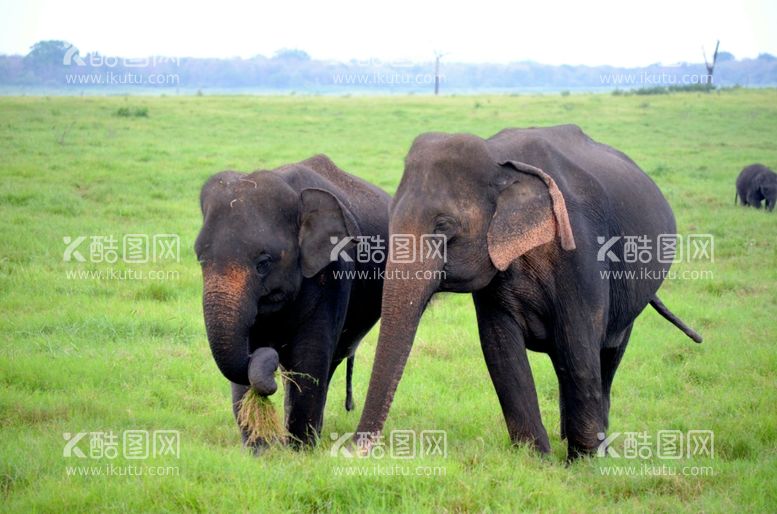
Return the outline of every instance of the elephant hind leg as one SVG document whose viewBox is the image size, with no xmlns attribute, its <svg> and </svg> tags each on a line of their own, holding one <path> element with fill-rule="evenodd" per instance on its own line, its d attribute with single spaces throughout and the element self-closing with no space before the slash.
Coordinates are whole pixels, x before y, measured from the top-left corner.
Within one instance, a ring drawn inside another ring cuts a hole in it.
<svg viewBox="0 0 777 514">
<path fill-rule="evenodd" d="M 628 343 L 633 326 L 633 322 L 625 329 L 614 337 L 610 343 L 606 345 L 600 352 L 601 372 L 603 401 L 602 402 L 604 426 L 606 430 L 609 426 L 609 417 L 611 388 L 615 373 L 619 365 Z"/>
<path fill-rule="evenodd" d="M 602 382 L 599 351 L 595 344 L 584 344 L 587 336 L 589 341 L 596 339 L 589 334 L 571 330 L 557 335 L 556 346 L 553 351 L 554 366 L 557 371 L 562 402 L 563 432 L 568 442 L 568 459 L 572 460 L 578 457 L 594 453 L 598 447 L 604 431 Z"/>
<path fill-rule="evenodd" d="M 354 365 L 354 355 L 352 355 L 347 358 L 346 381 L 346 394 L 345 407 L 348 412 L 354 410 L 354 406 L 352 386 L 353 369 Z"/>
<path fill-rule="evenodd" d="M 559 402 L 560 424 L 560 437 L 562 441 L 567 438 L 566 429 L 566 412 L 563 392 L 559 384 Z M 549 354 L 557 377 L 560 377 L 563 369 L 561 362 L 558 356 L 551 351 Z"/>
</svg>

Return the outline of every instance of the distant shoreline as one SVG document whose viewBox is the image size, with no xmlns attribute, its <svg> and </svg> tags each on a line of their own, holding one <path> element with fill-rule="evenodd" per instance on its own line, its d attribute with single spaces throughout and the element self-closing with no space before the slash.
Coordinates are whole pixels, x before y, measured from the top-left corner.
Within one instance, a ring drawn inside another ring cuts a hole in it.
<svg viewBox="0 0 777 514">
<path fill-rule="evenodd" d="M 318 90 L 266 89 L 256 88 L 112 88 L 100 87 L 77 89 L 64 87 L 58 88 L 35 86 L 0 86 L 0 97 L 42 97 L 51 96 L 74 97 L 80 96 L 95 97 L 127 96 L 152 97 L 175 96 L 187 97 L 206 96 L 258 96 L 343 97 L 353 96 L 358 97 L 381 97 L 434 96 L 433 91 L 423 90 L 395 90 L 374 88 L 354 89 L 343 88 L 339 89 L 333 88 Z M 647 88 L 626 88 L 609 86 L 597 88 L 589 87 L 543 87 L 497 88 L 448 88 L 438 96 L 531 96 L 554 95 L 588 95 L 611 94 L 616 91 L 626 93 L 639 94 L 638 90 Z M 726 90 L 738 88 L 755 90 L 777 88 L 777 83 L 764 85 L 750 86 L 723 87 L 716 90 Z"/>
</svg>

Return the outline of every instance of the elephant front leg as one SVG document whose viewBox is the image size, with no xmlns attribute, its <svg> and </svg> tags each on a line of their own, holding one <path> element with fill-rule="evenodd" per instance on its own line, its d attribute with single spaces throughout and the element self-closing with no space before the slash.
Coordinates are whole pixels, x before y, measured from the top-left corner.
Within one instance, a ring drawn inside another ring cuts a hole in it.
<svg viewBox="0 0 777 514">
<path fill-rule="evenodd" d="M 756 208 L 757 209 L 761 209 L 761 203 L 763 198 L 759 191 L 757 190 L 750 191 L 747 196 L 747 204 Z"/>
<path fill-rule="evenodd" d="M 287 428 L 290 435 L 290 444 L 295 447 L 314 446 L 320 437 L 329 381 L 333 344 L 325 341 L 326 337 L 319 336 L 314 340 L 302 340 L 295 344 L 288 363 L 284 367 L 289 374 L 286 384 L 286 404 Z"/>
<path fill-rule="evenodd" d="M 529 443 L 542 453 L 550 453 L 550 446 L 547 433 L 542 423 L 535 387 L 522 333 L 512 317 L 493 301 L 487 293 L 474 293 L 473 297 L 475 304 L 481 344 L 486 364 L 501 406 L 510 438 L 513 443 Z"/>
<path fill-rule="evenodd" d="M 237 423 L 239 406 L 240 401 L 249 389 L 248 386 L 237 384 L 230 382 L 231 386 L 232 410 Z M 243 446 L 251 450 L 256 455 L 257 455 L 268 446 L 265 440 L 259 439 L 252 443 L 248 443 L 248 433 L 238 425 L 241 435 Z"/>
</svg>

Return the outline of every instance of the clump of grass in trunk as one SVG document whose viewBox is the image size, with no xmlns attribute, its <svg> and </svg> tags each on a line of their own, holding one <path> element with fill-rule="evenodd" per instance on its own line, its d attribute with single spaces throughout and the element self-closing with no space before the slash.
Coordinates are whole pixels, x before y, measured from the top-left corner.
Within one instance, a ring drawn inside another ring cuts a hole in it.
<svg viewBox="0 0 777 514">
<path fill-rule="evenodd" d="M 269 443 L 274 442 L 285 442 L 287 435 L 285 425 L 282 418 L 269 397 L 259 395 L 253 388 L 249 389 L 240 401 L 237 418 L 239 426 L 247 432 L 247 442 L 251 444 L 259 440 L 263 440 Z"/>
<path fill-rule="evenodd" d="M 269 443 L 277 442 L 285 443 L 290 436 L 287 432 L 283 418 L 279 413 L 269 397 L 260 395 L 252 388 L 250 388 L 239 402 L 237 419 L 239 425 L 247 434 L 247 443 L 252 444 L 259 440 L 263 440 Z M 315 378 L 305 374 L 281 370 L 276 372 L 276 376 L 280 376 L 284 385 L 291 384 L 300 389 L 299 384 L 291 378 L 294 374 L 306 377 L 317 382 Z"/>
</svg>

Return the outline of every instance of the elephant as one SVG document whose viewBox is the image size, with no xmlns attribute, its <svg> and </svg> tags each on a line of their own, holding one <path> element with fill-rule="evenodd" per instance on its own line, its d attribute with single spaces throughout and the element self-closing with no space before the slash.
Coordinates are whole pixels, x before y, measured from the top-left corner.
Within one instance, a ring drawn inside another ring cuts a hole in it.
<svg viewBox="0 0 777 514">
<path fill-rule="evenodd" d="M 285 421 L 291 445 L 297 448 L 313 446 L 319 438 L 329 382 L 337 366 L 347 358 L 347 410 L 353 410 L 352 390 L 353 354 L 361 340 L 379 318 L 382 294 L 381 274 L 386 262 L 353 258 L 354 244 L 364 237 L 387 237 L 390 195 L 361 179 L 342 171 L 324 154 L 268 171 L 246 173 L 224 171 L 211 176 L 202 187 L 200 201 L 204 221 L 194 247 L 202 269 L 204 322 L 211 352 L 219 371 L 231 382 L 233 412 L 237 418 L 238 403 L 252 384 L 260 395 L 270 395 L 278 388 L 272 375 L 277 366 L 293 374 L 285 393 Z M 249 444 L 246 432 L 242 431 L 243 443 L 259 453 L 267 441 Z M 347 243 L 333 254 L 333 243 L 343 241 Z"/>
<path fill-rule="evenodd" d="M 389 233 L 408 236 L 420 258 L 397 260 L 393 244 L 386 268 L 380 330 L 368 391 L 358 428 L 360 452 L 368 452 L 384 425 L 413 343 L 420 319 L 435 292 L 472 293 L 482 351 L 513 444 L 529 444 L 541 452 L 550 452 L 549 439 L 541 420 L 537 396 L 526 350 L 549 354 L 560 385 L 561 439 L 567 438 L 569 460 L 595 451 L 602 441 L 608 424 L 612 381 L 630 337 L 635 319 L 648 304 L 698 343 L 703 339 L 671 312 L 655 295 L 670 265 L 652 258 L 647 263 L 600 257 L 599 237 L 617 237 L 612 253 L 623 252 L 625 234 L 655 238 L 660 234 L 676 234 L 674 213 L 654 182 L 627 155 L 589 138 L 578 126 L 565 125 L 545 128 L 506 129 L 487 139 L 468 134 L 427 133 L 416 137 L 408 153 L 403 175 L 391 205 Z M 421 243 L 425 234 L 445 237 L 445 252 L 428 253 Z"/>
<path fill-rule="evenodd" d="M 736 181 L 735 205 L 737 202 L 737 196 L 743 206 L 752 206 L 760 210 L 762 200 L 765 200 L 765 209 L 771 212 L 774 208 L 777 201 L 777 173 L 761 164 L 754 164 L 744 167 Z"/>
</svg>

